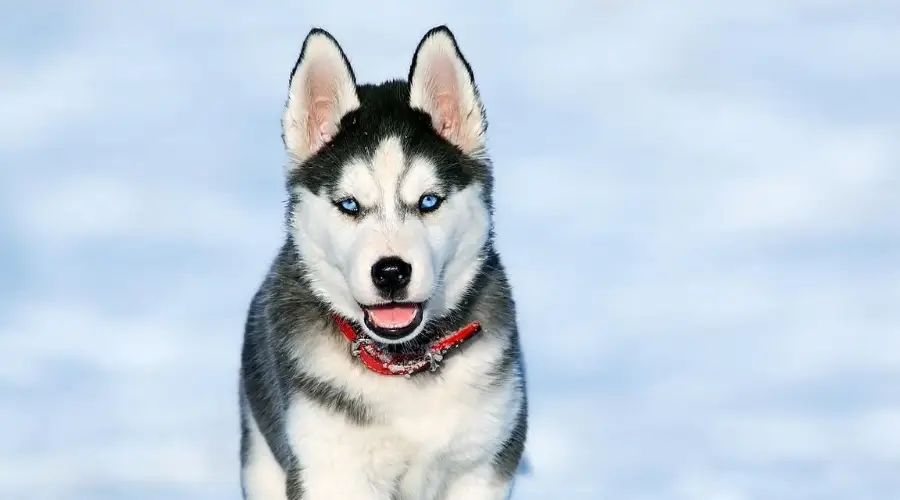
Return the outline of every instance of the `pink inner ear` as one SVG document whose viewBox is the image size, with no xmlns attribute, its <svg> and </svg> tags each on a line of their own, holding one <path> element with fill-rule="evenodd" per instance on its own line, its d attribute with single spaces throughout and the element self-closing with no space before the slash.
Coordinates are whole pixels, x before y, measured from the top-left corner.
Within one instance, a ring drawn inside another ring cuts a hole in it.
<svg viewBox="0 0 900 500">
<path fill-rule="evenodd" d="M 430 73 L 427 85 L 432 102 L 431 112 L 435 129 L 444 137 L 452 142 L 456 142 L 461 120 L 460 111 L 460 98 L 456 70 L 451 59 L 445 54 L 441 54 L 432 61 L 426 71 Z"/>
<path fill-rule="evenodd" d="M 338 76 L 335 69 L 328 64 L 320 61 L 313 61 L 308 68 L 306 84 L 307 93 L 306 100 L 307 119 L 306 131 L 310 152 L 315 152 L 330 140 L 337 131 L 338 125 L 337 121 L 339 110 L 337 82 Z"/>
<path fill-rule="evenodd" d="M 460 113 L 457 101 L 452 93 L 444 92 L 434 96 L 434 105 L 433 124 L 435 128 L 441 135 L 449 140 L 455 140 L 459 126 Z"/>
<path fill-rule="evenodd" d="M 332 137 L 336 130 L 336 123 L 334 123 L 335 107 L 333 100 L 326 97 L 317 96 L 312 96 L 312 101 L 309 105 L 307 133 L 310 146 L 310 149 L 314 151 L 329 141 Z"/>
</svg>

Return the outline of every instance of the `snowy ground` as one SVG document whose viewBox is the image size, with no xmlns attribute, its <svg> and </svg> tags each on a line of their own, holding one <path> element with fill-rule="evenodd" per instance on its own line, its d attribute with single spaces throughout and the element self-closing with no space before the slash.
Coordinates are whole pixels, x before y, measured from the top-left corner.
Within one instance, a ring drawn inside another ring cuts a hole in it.
<svg viewBox="0 0 900 500">
<path fill-rule="evenodd" d="M 289 71 L 306 31 L 315 23 L 331 30 L 345 47 L 361 81 L 405 76 L 415 43 L 434 24 L 449 23 L 474 67 L 487 106 L 496 169 L 499 244 L 516 288 L 534 408 L 529 450 L 534 471 L 520 480 L 515 499 L 854 500 L 900 498 L 900 88 L 900 4 L 893 0 L 627 1 L 451 3 L 346 3 L 150 2 L 44 1 L 0 4 L 0 318 L 0 499 L 237 500 L 235 378 L 244 307 L 280 240 L 282 199 L 279 122 Z"/>
</svg>

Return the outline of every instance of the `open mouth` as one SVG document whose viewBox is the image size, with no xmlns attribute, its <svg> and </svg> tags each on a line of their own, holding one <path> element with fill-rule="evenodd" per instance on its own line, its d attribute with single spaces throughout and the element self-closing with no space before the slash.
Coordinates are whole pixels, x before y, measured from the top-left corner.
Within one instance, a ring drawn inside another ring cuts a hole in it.
<svg viewBox="0 0 900 500">
<path fill-rule="evenodd" d="M 371 306 L 363 306 L 366 326 L 375 334 L 387 339 L 394 340 L 404 337 L 414 331 L 422 323 L 423 308 L 421 303 L 388 303 Z"/>
</svg>

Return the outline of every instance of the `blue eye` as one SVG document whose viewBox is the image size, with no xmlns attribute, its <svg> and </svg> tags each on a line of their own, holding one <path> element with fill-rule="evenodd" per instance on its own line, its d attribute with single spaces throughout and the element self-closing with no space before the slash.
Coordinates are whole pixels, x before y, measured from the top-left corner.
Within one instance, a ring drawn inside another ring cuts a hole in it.
<svg viewBox="0 0 900 500">
<path fill-rule="evenodd" d="M 436 195 L 432 194 L 425 194 L 420 198 L 419 203 L 419 210 L 424 213 L 430 212 L 435 210 L 439 207 L 443 200 Z"/>
<path fill-rule="evenodd" d="M 358 202 L 353 198 L 348 198 L 340 201 L 336 204 L 341 211 L 345 213 L 350 215 L 354 215 L 358 214 L 360 210 Z"/>
</svg>

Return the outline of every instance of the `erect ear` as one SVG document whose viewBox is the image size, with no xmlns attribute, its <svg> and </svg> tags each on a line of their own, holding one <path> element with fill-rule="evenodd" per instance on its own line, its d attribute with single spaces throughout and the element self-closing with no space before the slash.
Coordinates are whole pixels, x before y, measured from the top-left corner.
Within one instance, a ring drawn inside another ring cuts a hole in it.
<svg viewBox="0 0 900 500">
<path fill-rule="evenodd" d="M 337 132 L 341 118 L 349 112 L 359 107 L 354 73 L 344 53 L 335 39 L 326 31 L 315 28 L 306 36 L 299 58 L 291 74 L 287 104 L 282 120 L 283 138 L 286 147 L 295 165 L 299 165 L 323 147 Z"/>
<path fill-rule="evenodd" d="M 468 154 L 476 154 L 483 149 L 486 121 L 472 71 L 459 49 L 452 33 L 446 26 L 440 26 L 430 30 L 420 42 L 414 56 L 409 75 L 410 95 L 410 105 L 427 113 L 431 116 L 433 126 L 439 134 Z"/>
</svg>

